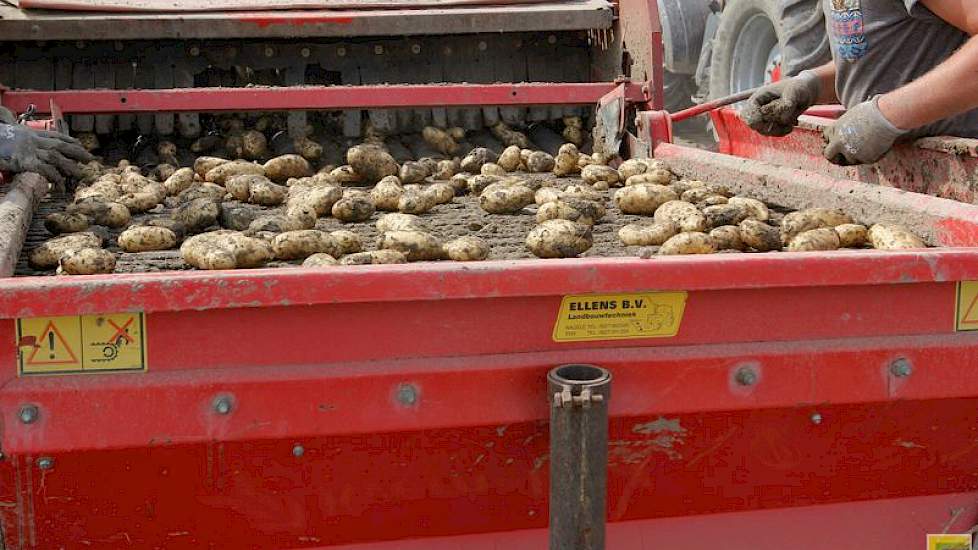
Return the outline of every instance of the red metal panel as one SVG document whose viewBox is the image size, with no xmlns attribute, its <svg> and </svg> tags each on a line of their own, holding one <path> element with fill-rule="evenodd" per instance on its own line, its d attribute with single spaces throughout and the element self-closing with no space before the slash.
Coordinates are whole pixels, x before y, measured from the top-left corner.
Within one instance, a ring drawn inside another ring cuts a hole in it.
<svg viewBox="0 0 978 550">
<path fill-rule="evenodd" d="M 553 0 L 359 0 L 210 0 L 206 3 L 189 0 L 17 0 L 17 6 L 26 9 L 40 9 L 89 12 L 95 11 L 118 12 L 183 12 L 317 9 L 370 9 L 389 8 L 416 9 L 458 6 L 515 5 L 553 2 Z"/>
</svg>

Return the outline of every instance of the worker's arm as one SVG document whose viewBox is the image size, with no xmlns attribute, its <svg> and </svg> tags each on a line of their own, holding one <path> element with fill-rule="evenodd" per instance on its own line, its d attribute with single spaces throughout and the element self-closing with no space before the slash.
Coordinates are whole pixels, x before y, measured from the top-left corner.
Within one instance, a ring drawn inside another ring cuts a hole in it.
<svg viewBox="0 0 978 550">
<path fill-rule="evenodd" d="M 78 177 L 82 173 L 78 163 L 92 160 L 92 156 L 74 139 L 56 132 L 36 131 L 23 125 L 0 123 L 0 172 L 18 173 L 23 172 L 37 172 L 51 183 L 62 184 L 67 176 Z"/>
<path fill-rule="evenodd" d="M 867 164 L 877 161 L 891 148 L 895 141 L 912 130 L 978 108 L 978 15 L 973 6 L 973 0 L 919 0 L 922 4 L 948 23 L 971 35 L 971 39 L 949 58 L 917 80 L 852 108 L 825 134 L 829 142 L 824 152 L 826 158 L 838 164 Z"/>
<path fill-rule="evenodd" d="M 797 76 L 764 86 L 750 98 L 741 115 L 745 122 L 756 131 L 762 134 L 772 136 L 784 136 L 791 132 L 797 124 L 799 116 L 813 105 L 838 102 L 835 89 L 835 80 L 836 72 L 834 64 L 830 63 L 814 69 L 804 71 Z"/>
</svg>

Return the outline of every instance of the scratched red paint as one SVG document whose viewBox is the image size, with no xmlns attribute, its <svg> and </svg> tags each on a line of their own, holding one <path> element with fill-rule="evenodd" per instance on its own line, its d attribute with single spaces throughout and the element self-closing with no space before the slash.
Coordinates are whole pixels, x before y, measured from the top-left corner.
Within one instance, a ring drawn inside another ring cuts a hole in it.
<svg viewBox="0 0 978 550">
<path fill-rule="evenodd" d="M 284 25 L 299 26 L 321 24 L 348 24 L 353 22 L 354 17 L 330 17 L 318 16 L 316 17 L 248 17 L 238 18 L 239 22 L 254 24 L 261 28 L 266 28 L 275 25 Z"/>
</svg>

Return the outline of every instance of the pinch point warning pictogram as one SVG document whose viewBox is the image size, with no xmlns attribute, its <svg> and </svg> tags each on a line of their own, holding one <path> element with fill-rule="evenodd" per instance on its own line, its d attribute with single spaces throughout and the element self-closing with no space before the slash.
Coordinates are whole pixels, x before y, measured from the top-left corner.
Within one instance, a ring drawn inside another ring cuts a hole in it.
<svg viewBox="0 0 978 550">
<path fill-rule="evenodd" d="M 28 365 L 79 365 L 79 360 L 72 347 L 62 334 L 53 320 L 48 322 L 40 336 L 35 342 L 32 350 L 24 362 Z"/>
<path fill-rule="evenodd" d="M 955 329 L 958 331 L 978 331 L 978 281 L 963 281 L 958 283 L 956 304 L 955 311 Z"/>
</svg>

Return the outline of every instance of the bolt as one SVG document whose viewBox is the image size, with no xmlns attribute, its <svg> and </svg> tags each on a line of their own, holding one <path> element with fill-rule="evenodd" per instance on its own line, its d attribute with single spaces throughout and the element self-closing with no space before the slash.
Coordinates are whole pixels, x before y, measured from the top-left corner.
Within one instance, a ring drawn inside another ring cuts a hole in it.
<svg viewBox="0 0 978 550">
<path fill-rule="evenodd" d="M 123 51 L 124 47 L 124 44 L 120 41 L 115 41 L 113 46 L 114 50 L 119 52 Z"/>
<path fill-rule="evenodd" d="M 54 463 L 54 459 L 49 457 L 43 457 L 37 460 L 37 464 L 39 469 L 44 470 L 48 470 L 52 468 Z"/>
<path fill-rule="evenodd" d="M 299 444 L 297 444 L 293 447 L 292 452 L 293 456 L 298 458 L 303 456 L 305 451 L 303 446 Z"/>
<path fill-rule="evenodd" d="M 265 56 L 270 58 L 274 56 L 275 52 L 274 47 L 273 49 L 270 45 L 264 49 L 264 54 Z"/>
<path fill-rule="evenodd" d="M 232 58 L 236 57 L 237 53 L 238 53 L 237 48 L 232 46 L 227 49 L 227 56 L 231 58 Z"/>
<path fill-rule="evenodd" d="M 189 52 L 192 57 L 196 57 L 200 55 L 200 48 L 197 46 L 192 46 L 189 50 Z"/>
<path fill-rule="evenodd" d="M 812 423 L 818 425 L 822 423 L 823 418 L 821 414 L 819 413 L 813 413 L 810 418 Z"/>
<path fill-rule="evenodd" d="M 486 42 L 484 41 L 480 41 L 478 44 L 478 48 L 480 51 L 484 51 L 487 50 L 488 46 Z"/>
<path fill-rule="evenodd" d="M 19 417 L 21 421 L 25 424 L 29 424 L 34 423 L 38 419 L 39 415 L 39 410 L 37 406 L 33 405 L 23 405 L 19 412 Z"/>
<path fill-rule="evenodd" d="M 397 390 L 397 400 L 402 404 L 406 406 L 413 406 L 417 401 L 418 397 L 416 388 L 410 384 L 401 384 Z"/>
<path fill-rule="evenodd" d="M 421 51 L 421 45 L 417 43 L 413 43 L 411 47 L 411 50 L 413 54 L 419 54 Z"/>
<path fill-rule="evenodd" d="M 340 57 L 344 57 L 347 53 L 345 47 L 338 47 L 336 51 L 336 55 Z"/>
<path fill-rule="evenodd" d="M 226 396 L 222 396 L 215 399 L 213 405 L 213 410 L 218 414 L 222 415 L 226 415 L 230 413 L 232 409 L 232 403 L 230 398 Z"/>
<path fill-rule="evenodd" d="M 305 47 L 300 50 L 300 54 L 303 58 L 307 58 L 311 56 L 311 51 L 309 48 Z"/>
<path fill-rule="evenodd" d="M 890 372 L 893 376 L 901 378 L 909 376 L 912 372 L 912 364 L 907 358 L 898 358 L 890 364 Z"/>
<path fill-rule="evenodd" d="M 755 384 L 757 380 L 757 375 L 754 370 L 748 367 L 742 367 L 736 371 L 735 379 L 737 383 L 743 386 L 750 386 Z"/>
<path fill-rule="evenodd" d="M 556 36 L 551 34 L 552 35 L 549 35 L 547 40 L 549 44 L 556 44 L 557 40 L 557 38 Z"/>
<path fill-rule="evenodd" d="M 81 40 L 80 40 L 76 42 L 76 47 L 79 49 L 83 49 L 87 46 L 86 45 L 85 41 Z"/>
</svg>

